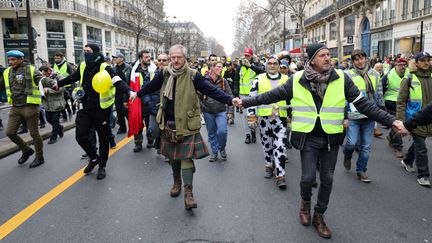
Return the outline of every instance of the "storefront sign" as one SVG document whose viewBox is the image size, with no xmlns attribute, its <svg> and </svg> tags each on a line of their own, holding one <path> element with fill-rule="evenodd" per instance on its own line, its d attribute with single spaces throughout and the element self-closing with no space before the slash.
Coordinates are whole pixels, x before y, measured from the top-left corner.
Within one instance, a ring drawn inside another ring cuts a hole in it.
<svg viewBox="0 0 432 243">
<path fill-rule="evenodd" d="M 47 42 L 47 47 L 50 48 L 58 48 L 58 49 L 62 48 L 66 48 L 66 41 L 64 40 L 52 40 L 48 39 Z"/>
<path fill-rule="evenodd" d="M 4 48 L 28 48 L 29 44 L 27 39 L 23 40 L 17 39 L 5 39 L 4 42 Z"/>
</svg>

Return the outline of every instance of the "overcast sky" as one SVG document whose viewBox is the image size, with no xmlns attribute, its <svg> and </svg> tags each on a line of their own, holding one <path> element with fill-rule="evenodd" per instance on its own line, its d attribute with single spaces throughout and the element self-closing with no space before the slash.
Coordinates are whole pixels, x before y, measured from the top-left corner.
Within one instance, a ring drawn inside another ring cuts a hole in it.
<svg viewBox="0 0 432 243">
<path fill-rule="evenodd" d="M 164 10 L 166 15 L 171 17 L 176 15 L 176 21 L 191 21 L 196 23 L 203 32 L 206 38 L 212 36 L 218 40 L 220 44 L 224 46 L 226 54 L 230 55 L 233 50 L 232 41 L 233 43 L 234 27 L 233 18 L 241 0 L 195 0 L 164 0 Z"/>
</svg>

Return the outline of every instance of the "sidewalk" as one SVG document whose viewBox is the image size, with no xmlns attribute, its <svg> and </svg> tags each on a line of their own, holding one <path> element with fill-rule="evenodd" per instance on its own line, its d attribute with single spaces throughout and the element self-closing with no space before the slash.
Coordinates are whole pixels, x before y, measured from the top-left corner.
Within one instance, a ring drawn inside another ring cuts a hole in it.
<svg viewBox="0 0 432 243">
<path fill-rule="evenodd" d="M 19 149 L 13 142 L 9 141 L 11 140 L 7 137 L 0 139 L 0 158 L 6 157 L 7 156 L 17 151 L 19 151 Z M 46 127 L 42 129 L 39 129 L 40 134 L 44 140 L 51 136 L 52 127 L 47 123 Z M 69 121 L 61 123 L 64 127 L 64 131 L 70 130 L 71 129 L 75 127 L 75 117 L 70 121 Z M 29 132 L 24 134 L 20 135 L 23 139 L 26 142 L 32 144 L 32 139 L 30 136 Z M 48 148 L 48 146 L 44 146 L 44 150 Z M 1 105 L 0 109 L 2 109 Z"/>
</svg>

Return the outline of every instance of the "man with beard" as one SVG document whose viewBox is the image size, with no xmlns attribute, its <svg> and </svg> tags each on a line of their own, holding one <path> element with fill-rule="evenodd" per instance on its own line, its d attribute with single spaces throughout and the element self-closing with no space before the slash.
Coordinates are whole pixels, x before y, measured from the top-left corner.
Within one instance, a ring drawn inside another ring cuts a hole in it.
<svg viewBox="0 0 432 243">
<path fill-rule="evenodd" d="M 412 72 L 402 79 L 399 93 L 397 101 L 397 117 L 402 120 L 409 119 L 418 111 L 432 102 L 432 74 L 430 61 L 431 57 L 428 52 L 418 52 L 415 57 L 415 68 L 409 72 Z M 429 125 L 423 126 L 419 126 L 411 132 L 413 142 L 408 151 L 405 157 L 401 162 L 402 164 L 408 172 L 415 172 L 413 166 L 414 160 L 417 168 L 417 182 L 422 186 L 430 187 L 430 183 L 429 178 L 430 174 L 428 166 L 428 157 L 427 148 L 425 142 L 426 137 L 432 136 L 432 125 Z"/>
<path fill-rule="evenodd" d="M 292 128 L 291 143 L 293 147 L 300 150 L 302 170 L 300 189 L 302 198 L 299 217 L 301 224 L 307 226 L 311 224 L 311 216 L 310 212 L 312 191 L 312 187 L 316 174 L 316 162 L 320 160 L 320 187 L 318 193 L 318 198 L 312 222 L 321 237 L 331 238 L 331 231 L 326 225 L 323 215 L 327 208 L 331 193 L 335 168 L 339 147 L 344 140 L 343 125 L 346 101 L 354 103 L 358 110 L 365 113 L 369 117 L 377 120 L 387 125 L 393 125 L 400 130 L 404 129 L 402 121 L 396 121 L 394 117 L 379 108 L 359 91 L 347 74 L 340 70 L 331 67 L 329 49 L 321 44 L 312 44 L 307 47 L 308 60 L 304 71 L 296 72 L 286 83 L 260 95 L 242 100 L 238 98 L 233 99 L 233 103 L 237 106 L 250 107 L 265 104 L 270 104 L 284 100 L 290 103 L 292 107 Z"/>
<path fill-rule="evenodd" d="M 126 133 L 126 123 L 127 111 L 123 104 L 124 100 L 124 95 L 126 95 L 120 91 L 122 90 L 116 90 L 115 101 L 115 106 L 117 115 L 117 119 L 119 126 L 119 130 L 118 128 L 117 134 L 121 134 Z M 130 75 L 131 70 L 131 66 L 128 64 L 124 62 L 124 55 L 121 53 L 117 53 L 119 54 L 113 55 L 113 60 L 115 60 L 115 64 L 116 64 L 113 69 L 114 69 L 115 73 L 120 77 L 125 84 L 129 84 L 127 79 Z"/>
<path fill-rule="evenodd" d="M 344 167 L 348 172 L 351 168 L 351 158 L 357 145 L 359 148 L 359 154 L 356 165 L 356 172 L 359 180 L 365 183 L 372 182 L 366 174 L 369 156 L 371 149 L 371 145 L 374 132 L 375 121 L 371 119 L 357 110 L 353 103 L 349 103 L 348 110 L 348 115 L 349 123 L 347 128 L 346 141 L 343 152 L 344 152 Z M 360 91 L 364 97 L 368 99 L 373 103 L 380 107 L 384 107 L 382 92 L 380 88 L 381 84 L 379 81 L 379 74 L 369 67 L 366 54 L 363 50 L 358 49 L 351 52 L 351 57 L 353 64 L 353 68 L 346 72 Z"/>
<path fill-rule="evenodd" d="M 98 180 L 104 179 L 106 175 L 105 167 L 108 159 L 110 132 L 110 115 L 115 99 L 115 93 L 116 87 L 125 93 L 129 93 L 130 96 L 135 97 L 136 94 L 129 89 L 129 88 L 105 61 L 99 47 L 95 44 L 87 44 L 84 48 L 84 53 L 85 61 L 80 64 L 77 70 L 66 78 L 59 81 L 59 87 L 79 81 L 79 88 L 84 92 L 84 96 L 80 100 L 83 108 L 77 112 L 76 123 L 76 140 L 90 158 L 88 165 L 84 170 L 84 174 L 88 174 L 99 164 L 97 176 Z M 107 71 L 111 77 L 113 85 L 106 93 L 99 93 L 95 91 L 92 85 L 93 78 L 97 73 Z M 99 139 L 99 156 L 92 146 L 89 139 L 89 132 L 93 127 L 96 131 Z"/>
<path fill-rule="evenodd" d="M 232 98 L 221 90 L 207 82 L 203 76 L 198 72 L 189 68 L 186 62 L 187 52 L 186 48 L 181 45 L 174 45 L 169 49 L 170 63 L 163 71 L 156 74 L 155 78 L 138 92 L 138 97 L 142 97 L 158 90 L 161 90 L 160 104 L 157 116 L 157 121 L 162 132 L 160 150 L 162 155 L 166 156 L 169 160 L 172 167 L 174 183 L 169 194 L 173 197 L 177 197 L 181 193 L 182 177 L 184 186 L 184 202 L 186 210 L 190 210 L 197 207 L 197 204 L 193 197 L 193 174 L 195 171 L 194 159 L 202 159 L 210 154 L 200 133 L 201 123 L 201 111 L 199 99 L 197 91 L 214 99 L 225 104 L 231 104 Z"/>
</svg>

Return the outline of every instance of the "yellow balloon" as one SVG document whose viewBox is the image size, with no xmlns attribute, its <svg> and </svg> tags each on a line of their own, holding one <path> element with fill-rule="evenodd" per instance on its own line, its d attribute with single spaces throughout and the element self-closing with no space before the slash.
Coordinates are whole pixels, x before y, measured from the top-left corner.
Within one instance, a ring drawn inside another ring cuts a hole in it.
<svg viewBox="0 0 432 243">
<path fill-rule="evenodd" d="M 112 83 L 110 74 L 105 70 L 101 72 L 99 72 L 93 77 L 92 81 L 92 85 L 94 90 L 99 93 L 104 93 L 108 91 L 112 86 Z"/>
</svg>

